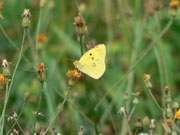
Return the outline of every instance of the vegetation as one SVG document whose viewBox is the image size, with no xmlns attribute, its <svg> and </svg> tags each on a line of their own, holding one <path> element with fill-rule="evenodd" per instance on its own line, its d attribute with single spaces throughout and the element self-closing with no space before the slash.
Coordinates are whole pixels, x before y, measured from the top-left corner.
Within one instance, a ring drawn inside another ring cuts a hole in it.
<svg viewBox="0 0 180 135">
<path fill-rule="evenodd" d="M 168 1 L 156 0 L 134 0 L 130 1 L 116 0 L 89 0 L 85 1 L 79 0 L 25 0 L 21 1 L 15 0 L 5 0 L 0 2 L 0 56 L 2 63 L 0 70 L 0 135 L 32 135 L 35 133 L 42 135 L 101 135 L 176 135 L 180 134 L 180 96 L 179 92 L 180 86 L 180 62 L 179 58 L 180 46 L 179 30 L 180 28 L 179 0 Z M 106 69 L 104 75 L 98 80 L 92 78 L 87 75 L 80 72 L 73 64 L 74 60 L 79 60 L 84 53 L 98 44 L 106 44 Z"/>
</svg>

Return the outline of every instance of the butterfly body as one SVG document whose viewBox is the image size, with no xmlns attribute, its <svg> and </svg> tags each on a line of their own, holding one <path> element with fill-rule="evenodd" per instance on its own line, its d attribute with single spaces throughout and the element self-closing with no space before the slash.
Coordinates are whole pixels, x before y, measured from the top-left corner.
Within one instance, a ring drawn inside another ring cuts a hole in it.
<svg viewBox="0 0 180 135">
<path fill-rule="evenodd" d="M 88 51 L 81 57 L 79 61 L 75 61 L 74 64 L 78 70 L 82 72 L 95 79 L 98 79 L 104 74 L 106 66 L 105 65 L 106 48 L 104 44 L 100 44 L 96 46 Z"/>
</svg>

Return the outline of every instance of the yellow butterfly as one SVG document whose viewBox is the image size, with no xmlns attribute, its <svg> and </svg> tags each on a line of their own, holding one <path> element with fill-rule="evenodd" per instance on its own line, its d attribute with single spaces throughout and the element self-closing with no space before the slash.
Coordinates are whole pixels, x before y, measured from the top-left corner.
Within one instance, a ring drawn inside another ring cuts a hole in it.
<svg viewBox="0 0 180 135">
<path fill-rule="evenodd" d="M 81 57 L 79 61 L 76 61 L 73 63 L 78 70 L 82 72 L 95 79 L 98 79 L 104 74 L 105 70 L 105 60 L 106 52 L 106 48 L 104 44 L 101 44 L 97 45 L 93 48 L 89 50 Z"/>
</svg>

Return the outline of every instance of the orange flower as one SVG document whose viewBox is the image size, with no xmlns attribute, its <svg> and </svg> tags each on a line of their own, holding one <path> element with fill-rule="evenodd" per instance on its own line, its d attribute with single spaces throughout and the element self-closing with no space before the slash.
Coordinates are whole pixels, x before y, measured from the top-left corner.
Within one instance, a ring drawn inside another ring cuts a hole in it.
<svg viewBox="0 0 180 135">
<path fill-rule="evenodd" d="M 172 0 L 170 4 L 170 8 L 177 9 L 179 5 L 180 4 L 178 0 Z"/>
<path fill-rule="evenodd" d="M 6 82 L 6 78 L 5 77 L 3 74 L 0 74 L 0 86 L 5 86 Z"/>
<path fill-rule="evenodd" d="M 44 35 L 39 35 L 38 37 L 38 41 L 39 43 L 43 43 L 47 41 L 47 37 Z"/>
<path fill-rule="evenodd" d="M 76 70 L 76 69 L 74 70 L 68 70 L 67 75 L 69 79 L 74 80 L 79 79 L 81 77 L 82 73 Z"/>
<path fill-rule="evenodd" d="M 0 2 L 0 10 L 1 10 L 3 6 L 3 2 Z"/>
<path fill-rule="evenodd" d="M 1 11 L 3 7 L 3 2 L 0 2 L 0 19 L 3 19 L 3 17 L 1 13 Z"/>
<path fill-rule="evenodd" d="M 179 119 L 180 121 L 180 108 L 175 114 L 174 118 L 177 119 Z"/>
<path fill-rule="evenodd" d="M 171 126 L 172 122 L 171 118 L 170 120 L 169 118 L 167 121 L 168 126 Z"/>
</svg>

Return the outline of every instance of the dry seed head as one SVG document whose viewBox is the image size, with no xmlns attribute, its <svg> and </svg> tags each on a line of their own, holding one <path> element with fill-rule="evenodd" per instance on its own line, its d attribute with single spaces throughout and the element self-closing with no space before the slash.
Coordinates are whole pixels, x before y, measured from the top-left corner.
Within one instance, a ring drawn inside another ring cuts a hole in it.
<svg viewBox="0 0 180 135">
<path fill-rule="evenodd" d="M 30 11 L 29 9 L 24 9 L 24 11 L 22 15 L 22 19 L 23 17 L 22 22 L 22 26 L 25 28 L 29 28 L 31 22 L 30 19 L 31 16 Z"/>
<path fill-rule="evenodd" d="M 84 34 L 87 30 L 87 25 L 86 27 L 84 19 L 80 13 L 79 14 L 77 17 L 74 17 L 74 23 L 76 31 L 79 35 L 80 35 Z"/>
<path fill-rule="evenodd" d="M 3 71 L 4 76 L 6 77 L 10 76 L 9 64 L 6 59 L 3 59 L 2 63 Z"/>
<path fill-rule="evenodd" d="M 180 120 L 180 109 L 175 113 L 174 118 L 175 119 L 176 119 Z"/>
</svg>

